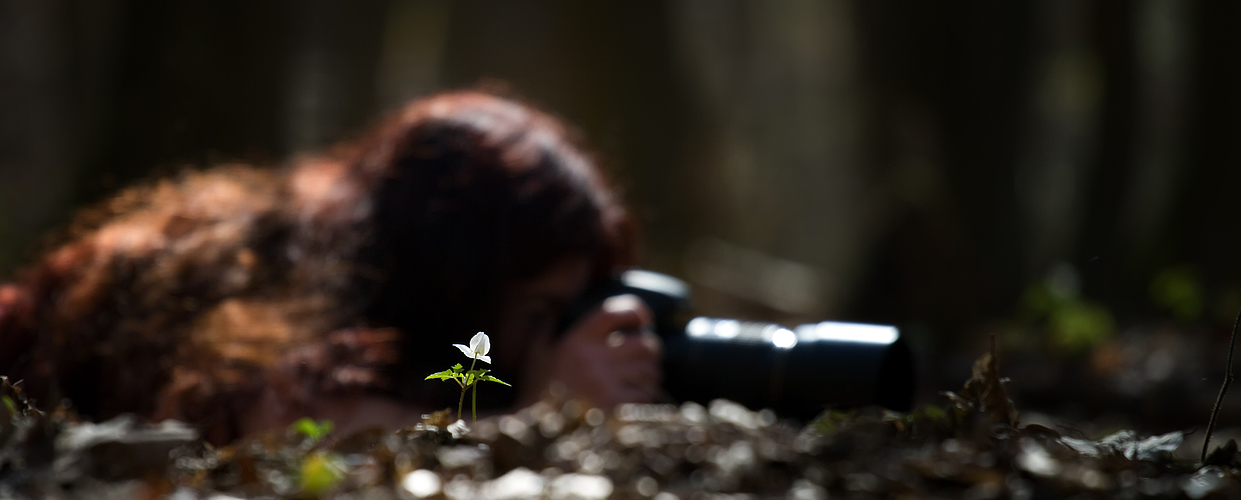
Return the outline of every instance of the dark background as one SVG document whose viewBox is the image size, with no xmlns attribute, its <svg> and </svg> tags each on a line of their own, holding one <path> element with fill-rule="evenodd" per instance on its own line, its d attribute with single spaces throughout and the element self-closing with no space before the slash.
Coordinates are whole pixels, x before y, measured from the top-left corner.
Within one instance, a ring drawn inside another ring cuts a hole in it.
<svg viewBox="0 0 1241 500">
<path fill-rule="evenodd" d="M 927 402 L 937 390 L 955 387 L 991 334 L 1000 340 L 1021 404 L 1069 416 L 1123 419 L 1155 427 L 1203 420 L 1223 367 L 1221 346 L 1241 300 L 1241 216 L 1238 141 L 1241 137 L 1241 3 L 1163 0 L 1070 0 L 987 2 L 740 0 L 553 2 L 479 1 L 0 0 L 0 277 L 9 275 L 43 249 L 42 236 L 67 222 L 74 211 L 133 181 L 234 160 L 274 166 L 352 135 L 410 98 L 444 89 L 491 87 L 532 102 L 580 128 L 643 222 L 645 266 L 687 278 L 703 313 L 793 324 L 825 318 L 898 324 L 918 350 Z"/>
</svg>

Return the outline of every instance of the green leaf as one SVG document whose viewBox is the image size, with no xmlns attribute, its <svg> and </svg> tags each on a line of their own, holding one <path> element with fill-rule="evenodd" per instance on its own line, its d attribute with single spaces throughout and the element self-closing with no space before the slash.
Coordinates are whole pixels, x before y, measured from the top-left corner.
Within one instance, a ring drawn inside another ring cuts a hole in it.
<svg viewBox="0 0 1241 500">
<path fill-rule="evenodd" d="M 432 374 L 426 377 L 424 380 L 438 379 L 441 380 L 455 379 L 458 374 L 451 369 Z"/>
<path fill-rule="evenodd" d="M 10 416 L 16 416 L 18 412 L 15 404 L 12 398 L 8 396 L 0 397 L 0 401 L 3 401 L 4 406 L 8 409 Z"/>
<path fill-rule="evenodd" d="M 345 477 L 347 465 L 343 458 L 334 453 L 320 451 L 311 454 L 305 458 L 300 467 L 299 481 L 302 492 L 314 497 L 318 497 L 338 483 Z"/>
<path fill-rule="evenodd" d="M 511 385 L 499 379 L 489 375 L 484 375 L 480 377 L 481 380 L 499 383 L 507 386 L 512 387 Z"/>
<path fill-rule="evenodd" d="M 460 373 L 464 368 L 462 364 L 459 363 L 454 365 L 451 369 L 454 373 Z"/>
<path fill-rule="evenodd" d="M 324 438 L 333 430 L 334 426 L 333 422 L 329 420 L 316 421 L 307 417 L 303 417 L 291 424 L 290 429 L 306 436 L 317 442 Z"/>
<path fill-rule="evenodd" d="M 1066 303 L 1054 310 L 1048 318 L 1052 331 L 1054 341 L 1060 346 L 1078 352 L 1084 352 L 1102 343 L 1115 331 L 1115 321 L 1109 310 L 1104 306 L 1093 301 L 1077 300 Z"/>
</svg>

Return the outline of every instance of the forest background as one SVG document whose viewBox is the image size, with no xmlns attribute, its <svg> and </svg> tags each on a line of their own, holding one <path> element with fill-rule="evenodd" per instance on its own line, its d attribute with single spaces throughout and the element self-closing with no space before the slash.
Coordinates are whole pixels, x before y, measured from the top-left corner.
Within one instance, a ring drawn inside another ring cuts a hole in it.
<svg viewBox="0 0 1241 500">
<path fill-rule="evenodd" d="M 350 136 L 409 99 L 443 89 L 497 88 L 547 109 L 577 126 L 619 184 L 642 224 L 644 266 L 689 280 L 700 313 L 794 324 L 825 319 L 897 324 L 916 349 L 923 378 L 921 402 L 959 384 L 991 335 L 998 337 L 1019 406 L 1064 416 L 1155 427 L 1202 425 L 1219 384 L 1228 329 L 1241 304 L 1241 203 L 1241 150 L 1241 3 L 1167 0 L 1018 0 L 1007 2 L 923 2 L 888 0 L 684 0 L 654 1 L 315 0 L 0 0 L 0 280 L 18 270 L 76 210 L 140 179 L 231 161 L 275 165 Z"/>
</svg>

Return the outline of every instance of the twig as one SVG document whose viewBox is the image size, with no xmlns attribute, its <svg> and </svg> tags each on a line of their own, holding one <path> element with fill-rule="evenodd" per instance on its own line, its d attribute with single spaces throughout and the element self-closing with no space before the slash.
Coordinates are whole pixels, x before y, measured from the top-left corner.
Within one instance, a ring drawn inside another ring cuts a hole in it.
<svg viewBox="0 0 1241 500">
<path fill-rule="evenodd" d="M 1232 368 L 1233 366 L 1233 354 L 1237 338 L 1238 328 L 1241 327 L 1241 313 L 1240 311 L 1231 333 L 1226 364 L 1226 372 L 1223 384 L 1212 411 L 1206 431 L 1205 438 L 1201 455 L 1201 461 L 1205 463 L 1208 451 L 1210 440 L 1227 390 L 1234 377 Z"/>
</svg>

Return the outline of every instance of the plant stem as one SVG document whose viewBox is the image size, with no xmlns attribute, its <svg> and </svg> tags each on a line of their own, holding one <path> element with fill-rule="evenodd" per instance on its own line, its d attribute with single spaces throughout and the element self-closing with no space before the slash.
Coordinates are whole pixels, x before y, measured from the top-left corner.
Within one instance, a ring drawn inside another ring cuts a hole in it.
<svg viewBox="0 0 1241 500">
<path fill-rule="evenodd" d="M 471 381 L 471 384 L 467 385 L 462 385 L 462 391 L 461 396 L 459 401 L 459 405 L 457 414 L 458 416 L 458 420 L 462 420 L 462 408 L 465 394 L 471 385 L 476 387 L 477 381 L 476 379 Z M 475 365 L 477 361 L 477 357 L 474 357 L 467 374 L 471 371 L 473 371 Z M 475 407 L 476 405 L 476 389 L 475 391 Z"/>
<path fill-rule="evenodd" d="M 1206 431 L 1205 438 L 1201 455 L 1201 461 L 1205 463 L 1210 440 L 1217 420 L 1218 414 L 1222 406 L 1222 402 L 1228 388 L 1234 377 L 1232 368 L 1233 364 L 1233 356 L 1238 330 L 1241 325 L 1241 313 L 1240 311 L 1231 333 L 1226 364 L 1226 368 L 1225 379 L 1212 411 Z"/>
<path fill-rule="evenodd" d="M 473 388 L 472 395 L 472 416 L 473 424 L 476 425 L 477 421 L 476 409 L 477 405 L 477 388 L 479 384 L 475 383 Z"/>
<path fill-rule="evenodd" d="M 458 413 L 457 411 L 458 420 L 461 420 L 461 416 L 464 397 L 466 393 L 467 389 L 465 386 L 462 386 L 462 392 L 459 400 Z"/>
</svg>

